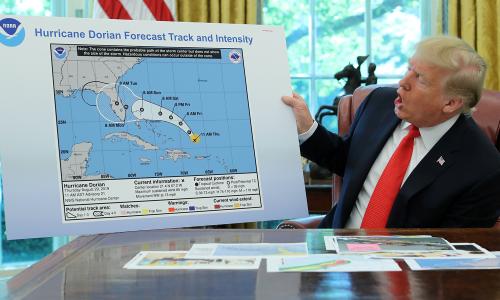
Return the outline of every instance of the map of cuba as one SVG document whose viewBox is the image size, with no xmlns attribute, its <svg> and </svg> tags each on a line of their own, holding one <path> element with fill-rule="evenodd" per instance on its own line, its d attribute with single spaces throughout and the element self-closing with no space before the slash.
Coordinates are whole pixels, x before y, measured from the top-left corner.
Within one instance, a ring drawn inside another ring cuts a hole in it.
<svg viewBox="0 0 500 300">
<path fill-rule="evenodd" d="M 256 168 L 242 51 L 237 49 L 158 48 L 52 44 L 51 48 L 58 141 L 62 180 L 67 181 L 182 176 L 236 173 L 255 173 Z"/>
</svg>

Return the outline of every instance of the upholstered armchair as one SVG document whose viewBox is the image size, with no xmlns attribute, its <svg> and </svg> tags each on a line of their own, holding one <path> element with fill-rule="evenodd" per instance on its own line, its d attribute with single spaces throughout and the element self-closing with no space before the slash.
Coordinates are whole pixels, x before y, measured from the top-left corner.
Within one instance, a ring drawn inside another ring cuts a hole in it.
<svg viewBox="0 0 500 300">
<path fill-rule="evenodd" d="M 481 99 L 472 115 L 474 119 L 479 126 L 483 130 L 500 152 L 500 92 L 488 90 L 484 90 Z M 339 135 L 343 136 L 348 133 L 350 127 L 357 109 L 361 103 L 372 90 L 383 85 L 370 85 L 357 88 L 352 95 L 343 96 L 339 102 L 338 109 L 338 125 Z M 324 216 L 313 216 L 305 218 L 284 221 L 278 225 L 277 229 L 294 229 L 317 228 Z M 340 191 L 342 183 L 342 178 L 334 174 L 332 178 L 332 207 L 336 204 L 339 199 Z M 496 227 L 500 227 L 500 218 L 497 222 Z"/>
</svg>

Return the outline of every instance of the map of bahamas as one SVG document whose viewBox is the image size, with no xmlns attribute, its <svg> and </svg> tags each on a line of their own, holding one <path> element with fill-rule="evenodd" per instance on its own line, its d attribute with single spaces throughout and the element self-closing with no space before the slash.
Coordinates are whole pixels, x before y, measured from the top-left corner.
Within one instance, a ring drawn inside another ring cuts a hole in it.
<svg viewBox="0 0 500 300">
<path fill-rule="evenodd" d="M 51 49 L 58 141 L 62 180 L 66 181 L 185 176 L 236 173 L 256 173 L 256 167 L 243 61 L 242 49 L 168 48 L 52 44 Z"/>
</svg>

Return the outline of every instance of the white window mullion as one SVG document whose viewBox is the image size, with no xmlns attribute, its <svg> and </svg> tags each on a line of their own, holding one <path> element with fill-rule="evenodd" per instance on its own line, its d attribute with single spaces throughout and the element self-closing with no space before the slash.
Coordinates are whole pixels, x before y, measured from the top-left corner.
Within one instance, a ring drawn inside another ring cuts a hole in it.
<svg viewBox="0 0 500 300">
<path fill-rule="evenodd" d="M 53 237 L 52 240 L 52 251 L 55 251 L 66 244 L 70 241 L 70 237 L 68 236 L 60 236 L 58 237 Z"/>
<path fill-rule="evenodd" d="M 366 55 L 370 55 L 369 56 L 367 60 L 367 64 L 371 63 L 373 58 L 372 57 L 372 5 L 371 7 L 372 1 L 370 0 L 366 0 L 365 3 L 365 45 Z"/>
<path fill-rule="evenodd" d="M 310 43 L 309 47 L 310 53 L 310 72 L 311 76 L 310 85 L 310 97 L 309 104 L 310 108 L 313 112 L 317 110 L 317 101 L 318 103 L 316 88 L 316 28 L 316 17 L 315 8 L 316 0 L 309 0 L 310 10 L 309 26 L 310 30 Z"/>
<path fill-rule="evenodd" d="M 84 5 L 84 13 L 83 17 L 89 18 L 92 17 L 93 11 L 93 0 L 85 0 Z"/>
<path fill-rule="evenodd" d="M 438 1 L 420 0 L 420 10 L 421 32 L 421 38 L 427 37 L 437 33 L 436 29 L 437 9 Z"/>
<path fill-rule="evenodd" d="M 63 17 L 67 15 L 67 12 L 66 1 L 62 0 L 52 0 L 51 4 L 52 16 L 54 16 Z"/>
</svg>

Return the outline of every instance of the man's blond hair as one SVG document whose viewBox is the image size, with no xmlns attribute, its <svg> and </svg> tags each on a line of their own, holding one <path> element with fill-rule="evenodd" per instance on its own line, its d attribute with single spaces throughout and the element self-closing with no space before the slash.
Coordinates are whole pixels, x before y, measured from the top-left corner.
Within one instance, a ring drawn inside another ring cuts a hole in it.
<svg viewBox="0 0 500 300">
<path fill-rule="evenodd" d="M 470 46 L 465 42 L 459 38 L 447 36 L 435 36 L 420 41 L 416 46 L 416 50 L 414 56 L 425 62 L 451 71 L 451 75 L 446 78 L 445 87 L 445 92 L 448 96 L 461 98 L 464 104 L 463 111 L 467 115 L 478 102 L 481 96 L 487 67 L 485 62 L 481 56 Z"/>
</svg>

